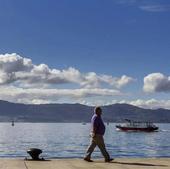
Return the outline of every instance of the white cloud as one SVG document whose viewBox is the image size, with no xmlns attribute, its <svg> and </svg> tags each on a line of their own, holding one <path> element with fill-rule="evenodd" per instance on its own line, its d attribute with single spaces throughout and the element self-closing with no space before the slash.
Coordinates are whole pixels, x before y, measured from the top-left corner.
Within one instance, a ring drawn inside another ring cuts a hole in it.
<svg viewBox="0 0 170 169">
<path fill-rule="evenodd" d="M 62 100 L 70 102 L 78 102 L 83 99 L 96 98 L 100 99 L 104 97 L 112 97 L 126 95 L 126 94 L 121 93 L 120 88 L 125 86 L 134 81 L 135 80 L 131 77 L 124 75 L 120 77 L 114 77 L 110 75 L 104 74 L 98 74 L 94 72 L 90 72 L 82 73 L 77 69 L 70 67 L 66 69 L 60 70 L 55 68 L 53 69 L 47 65 L 42 63 L 38 65 L 32 63 L 32 60 L 27 58 L 22 57 L 15 53 L 11 54 L 0 54 L 0 99 L 9 101 L 13 102 L 28 103 L 38 104 L 43 103 L 56 103 Z M 64 86 L 68 86 L 65 90 Z M 65 84 L 70 84 L 72 85 L 63 85 Z"/>
<path fill-rule="evenodd" d="M 14 53 L 10 54 L 0 54 L 0 70 L 4 72 L 9 73 L 21 71 L 28 71 L 32 69 L 33 68 L 32 61 L 30 59 L 26 58 L 24 58 Z"/>
<path fill-rule="evenodd" d="M 169 11 L 170 9 L 170 5 L 162 5 L 159 4 L 155 5 L 147 5 L 139 6 L 140 9 L 148 12 L 162 12 Z"/>
<path fill-rule="evenodd" d="M 90 106 L 103 106 L 115 104 L 119 102 L 120 101 L 114 100 L 109 101 L 102 98 L 97 98 L 99 99 L 95 99 L 91 101 L 92 100 L 88 101 L 90 100 L 84 100 L 82 99 L 78 102 L 81 104 L 87 105 Z"/>
<path fill-rule="evenodd" d="M 139 0 L 114 0 L 117 4 L 126 5 L 132 5 L 137 4 L 135 3 Z"/>
<path fill-rule="evenodd" d="M 120 88 L 132 82 L 134 78 L 124 75 L 120 78 L 116 77 L 117 78 L 107 75 L 98 75 L 94 72 L 81 73 L 80 71 L 72 67 L 63 70 L 53 69 L 49 68 L 47 64 L 42 64 L 36 65 L 32 63 L 31 59 L 25 58 L 22 57 L 14 53 L 10 54 L 0 55 L 0 84 L 5 84 L 18 82 L 21 86 L 27 86 L 35 84 L 40 84 L 40 86 L 44 85 L 45 84 L 51 85 L 55 84 L 59 84 L 74 83 L 80 85 L 80 87 L 89 88 L 95 88 L 100 87 L 105 83 L 111 87 L 115 87 Z"/>
<path fill-rule="evenodd" d="M 161 108 L 170 109 L 170 100 L 159 100 L 153 99 L 147 100 L 137 99 L 139 100 L 129 101 L 128 103 L 133 105 L 141 107 L 146 109 L 147 108 L 152 109 L 156 109 Z"/>
<path fill-rule="evenodd" d="M 83 79 L 81 83 L 81 86 L 86 88 L 99 87 L 100 87 L 102 80 L 97 74 L 93 72 L 90 72 L 86 74 Z"/>
<path fill-rule="evenodd" d="M 31 103 L 36 103 L 34 102 L 41 103 L 55 103 L 59 100 L 63 98 L 73 100 L 98 96 L 98 97 L 109 96 L 119 96 L 123 95 L 120 91 L 111 89 L 102 89 L 98 88 L 88 89 L 83 88 L 81 89 L 36 89 L 38 88 L 31 89 L 27 89 L 19 88 L 12 86 L 5 87 L 1 86 L 0 89 L 0 99 L 3 100 L 3 99 L 6 100 L 14 102 Z"/>
<path fill-rule="evenodd" d="M 123 104 L 128 104 L 139 107 L 146 109 L 160 109 L 158 108 L 170 109 L 170 100 L 162 100 L 152 99 L 144 100 L 140 99 L 134 100 L 109 100 L 111 101 L 100 99 L 100 98 L 95 100 L 89 101 L 85 99 L 80 101 L 81 104 L 83 104 L 91 106 L 102 106 L 116 104 L 116 103 Z"/>
<path fill-rule="evenodd" d="M 116 78 L 114 83 L 114 81 L 113 80 L 113 85 L 115 82 L 115 85 L 119 88 L 123 87 L 130 83 L 134 81 L 135 79 L 132 78 L 125 75 L 124 75 L 120 78 Z"/>
<path fill-rule="evenodd" d="M 144 84 L 143 88 L 145 92 L 170 92 L 170 77 L 168 77 L 164 75 L 161 73 L 154 73 L 150 74 L 145 77 L 144 78 Z"/>
<path fill-rule="evenodd" d="M 135 7 L 143 11 L 150 12 L 163 12 L 170 11 L 170 4 L 168 3 L 161 4 L 161 3 L 155 0 L 114 0 L 115 3 L 120 5 L 124 5 L 128 6 Z"/>
<path fill-rule="evenodd" d="M 14 78 L 15 80 L 15 75 L 12 73 L 8 73 L 1 71 L 0 72 L 0 84 L 7 84 L 12 82 L 13 80 Z"/>
<path fill-rule="evenodd" d="M 123 75 L 120 77 L 114 77 L 107 75 L 101 75 L 99 76 L 94 78 L 96 83 L 94 84 L 106 83 L 112 86 L 117 88 L 121 88 L 129 84 L 130 83 L 135 81 L 136 80 L 131 77 L 125 76 L 127 75 Z"/>
</svg>

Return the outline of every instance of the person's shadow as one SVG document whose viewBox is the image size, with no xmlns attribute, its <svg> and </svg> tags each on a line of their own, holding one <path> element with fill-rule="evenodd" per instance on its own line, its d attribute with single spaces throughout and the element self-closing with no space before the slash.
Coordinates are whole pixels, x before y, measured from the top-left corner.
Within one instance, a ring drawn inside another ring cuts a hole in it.
<svg viewBox="0 0 170 169">
<path fill-rule="evenodd" d="M 114 163 L 126 165 L 132 165 L 145 166 L 152 166 L 165 167 L 169 167 L 166 165 L 162 165 L 156 164 L 146 163 L 132 162 L 118 162 L 114 161 L 110 163 Z"/>
<path fill-rule="evenodd" d="M 162 165 L 156 164 L 146 163 L 132 162 L 121 162 L 117 161 L 113 161 L 108 163 L 112 163 L 116 164 L 114 163 L 118 164 L 127 165 L 131 165 L 144 166 L 149 166 L 147 167 L 151 166 L 164 167 L 168 167 L 168 165 Z M 100 163 L 98 160 L 97 163 Z"/>
</svg>

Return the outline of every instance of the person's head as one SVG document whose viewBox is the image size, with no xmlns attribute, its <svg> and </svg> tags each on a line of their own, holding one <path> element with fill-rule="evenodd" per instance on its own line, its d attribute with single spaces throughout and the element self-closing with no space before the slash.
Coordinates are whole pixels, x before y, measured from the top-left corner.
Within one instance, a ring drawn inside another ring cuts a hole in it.
<svg viewBox="0 0 170 169">
<path fill-rule="evenodd" d="M 101 107 L 95 107 L 94 111 L 96 115 L 100 116 L 102 114 L 102 110 Z"/>
</svg>

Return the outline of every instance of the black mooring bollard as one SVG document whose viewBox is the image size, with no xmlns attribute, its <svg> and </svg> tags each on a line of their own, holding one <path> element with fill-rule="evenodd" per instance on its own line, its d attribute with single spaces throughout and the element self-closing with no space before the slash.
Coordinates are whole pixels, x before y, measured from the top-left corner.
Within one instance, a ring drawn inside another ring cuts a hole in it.
<svg viewBox="0 0 170 169">
<path fill-rule="evenodd" d="M 29 148 L 31 149 L 27 150 L 27 152 L 32 158 L 32 160 L 43 160 L 39 158 L 39 156 L 42 152 L 42 150 L 41 149 L 33 148 Z"/>
</svg>

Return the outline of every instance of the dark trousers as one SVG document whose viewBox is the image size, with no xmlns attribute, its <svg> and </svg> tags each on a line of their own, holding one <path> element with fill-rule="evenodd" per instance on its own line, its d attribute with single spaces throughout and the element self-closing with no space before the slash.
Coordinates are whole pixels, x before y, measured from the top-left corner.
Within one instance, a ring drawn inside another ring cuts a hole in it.
<svg viewBox="0 0 170 169">
<path fill-rule="evenodd" d="M 86 158 L 90 159 L 91 157 L 91 155 L 94 150 L 96 146 L 98 146 L 101 152 L 105 159 L 106 160 L 110 159 L 110 157 L 106 149 L 103 136 L 101 135 L 96 134 L 94 137 L 91 137 L 90 145 L 89 146 L 86 153 Z"/>
</svg>

